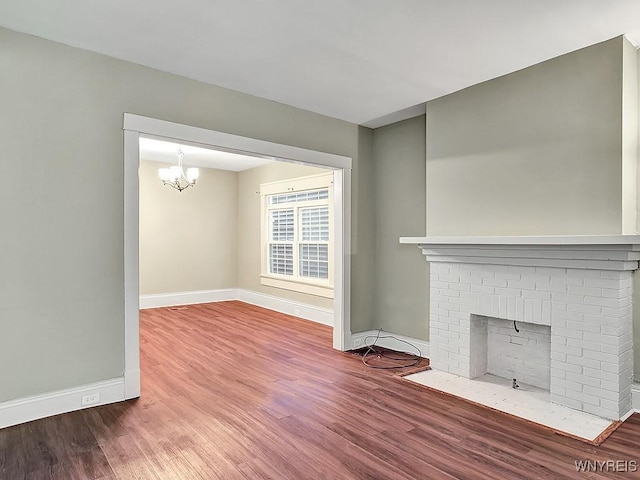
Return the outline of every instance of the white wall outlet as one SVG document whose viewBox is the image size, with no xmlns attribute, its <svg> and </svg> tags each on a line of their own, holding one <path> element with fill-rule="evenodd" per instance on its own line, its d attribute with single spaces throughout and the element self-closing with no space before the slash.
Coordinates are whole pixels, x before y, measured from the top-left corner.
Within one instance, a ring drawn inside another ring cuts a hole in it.
<svg viewBox="0 0 640 480">
<path fill-rule="evenodd" d="M 295 309 L 294 311 L 294 315 L 299 316 L 300 316 L 300 311 L 299 309 Z"/>
<path fill-rule="evenodd" d="M 100 400 L 100 396 L 99 392 L 91 392 L 93 393 L 86 394 L 82 396 L 81 401 L 81 405 L 84 406 L 88 406 L 96 404 L 98 404 Z"/>
<path fill-rule="evenodd" d="M 356 348 L 361 346 L 362 344 L 362 339 L 357 338 L 359 339 L 354 339 L 353 343 L 353 347 Z"/>
</svg>

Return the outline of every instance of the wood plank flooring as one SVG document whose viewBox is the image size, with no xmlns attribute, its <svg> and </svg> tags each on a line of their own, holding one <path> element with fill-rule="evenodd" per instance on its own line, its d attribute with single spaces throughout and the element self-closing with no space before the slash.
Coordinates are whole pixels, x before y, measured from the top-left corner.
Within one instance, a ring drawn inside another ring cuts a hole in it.
<svg viewBox="0 0 640 480">
<path fill-rule="evenodd" d="M 66 414 L 0 430 L 0 479 L 31 479 L 190 479 L 501 479 L 640 478 L 640 472 L 614 472 L 610 463 L 607 472 L 577 473 L 574 460 L 640 462 L 640 415 L 634 415 L 600 446 L 595 447 L 457 399 L 431 392 L 400 378 L 394 371 L 369 369 L 354 355 L 332 350 L 330 328 L 238 302 L 194 305 L 184 309 L 157 309 L 141 311 L 142 395 L 141 399 Z M 633 469 L 633 463 L 618 463 L 615 468 Z"/>
</svg>

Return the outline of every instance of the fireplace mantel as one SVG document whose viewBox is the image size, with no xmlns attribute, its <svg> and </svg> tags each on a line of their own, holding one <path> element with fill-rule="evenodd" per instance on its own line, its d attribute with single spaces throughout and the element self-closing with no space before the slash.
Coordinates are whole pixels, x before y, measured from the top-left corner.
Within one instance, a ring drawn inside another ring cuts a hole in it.
<svg viewBox="0 0 640 480">
<path fill-rule="evenodd" d="M 441 262 L 483 264 L 512 265 L 609 270 L 637 270 L 640 259 L 640 235 L 573 235 L 571 236 L 443 236 L 421 237 L 400 237 L 400 244 L 415 244 L 421 249 L 429 262 Z"/>
<path fill-rule="evenodd" d="M 484 317 L 550 327 L 550 400 L 555 403 L 613 420 L 624 419 L 631 410 L 631 386 L 633 374 L 633 271 L 638 269 L 640 258 L 640 235 L 592 235 L 584 236 L 403 237 L 400 243 L 417 245 L 431 264 L 429 289 L 430 311 L 430 359 L 432 368 L 471 379 L 484 372 L 483 353 L 489 347 L 485 336 L 477 335 L 477 320 Z M 526 344 L 516 328 L 517 345 Z M 530 354 L 526 352 L 521 355 L 528 358 Z"/>
</svg>

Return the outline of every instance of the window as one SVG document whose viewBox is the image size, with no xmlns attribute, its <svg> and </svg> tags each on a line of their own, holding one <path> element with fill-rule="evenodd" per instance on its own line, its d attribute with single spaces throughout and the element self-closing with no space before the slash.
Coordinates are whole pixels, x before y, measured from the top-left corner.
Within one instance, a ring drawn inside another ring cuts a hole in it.
<svg viewBox="0 0 640 480">
<path fill-rule="evenodd" d="M 261 284 L 327 297 L 333 299 L 332 261 L 333 222 L 333 173 L 328 173 L 279 182 L 262 184 L 260 189 L 263 214 L 262 240 L 263 246 Z"/>
</svg>

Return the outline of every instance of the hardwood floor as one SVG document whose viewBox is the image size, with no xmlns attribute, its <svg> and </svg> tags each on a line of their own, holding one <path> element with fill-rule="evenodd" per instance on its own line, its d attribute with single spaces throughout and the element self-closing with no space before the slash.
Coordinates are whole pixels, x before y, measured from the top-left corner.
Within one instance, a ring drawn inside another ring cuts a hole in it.
<svg viewBox="0 0 640 480">
<path fill-rule="evenodd" d="M 634 415 L 599 447 L 561 436 L 510 417 L 426 390 L 400 378 L 394 371 L 365 368 L 358 356 L 331 350 L 331 329 L 235 301 L 191 306 L 186 309 L 158 309 L 141 311 L 142 397 L 137 400 L 70 413 L 0 430 L 0 479 L 268 479 L 489 479 L 638 478 L 640 472 L 610 472 L 577 473 L 575 459 L 640 462 L 640 415 Z M 633 469 L 634 463 L 618 463 L 615 468 Z"/>
</svg>

